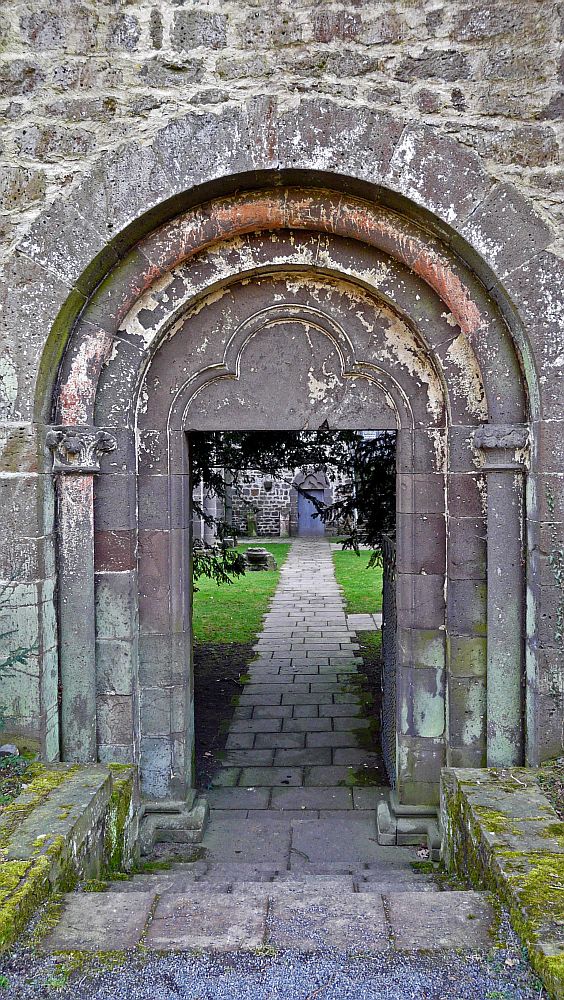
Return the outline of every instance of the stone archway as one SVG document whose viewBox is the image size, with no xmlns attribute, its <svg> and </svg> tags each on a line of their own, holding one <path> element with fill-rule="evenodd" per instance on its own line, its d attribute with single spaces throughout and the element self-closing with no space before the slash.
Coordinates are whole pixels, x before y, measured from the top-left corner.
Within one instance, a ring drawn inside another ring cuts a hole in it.
<svg viewBox="0 0 564 1000">
<path fill-rule="evenodd" d="M 522 673 L 524 652 L 522 526 L 529 411 L 519 356 L 490 296 L 448 248 L 406 218 L 375 205 L 328 191 L 286 188 L 215 201 L 191 211 L 147 237 L 91 299 L 74 331 L 63 365 L 50 444 L 64 472 L 59 481 L 61 670 L 63 682 L 63 747 L 67 758 L 140 759 L 147 796 L 183 799 L 190 785 L 191 710 L 188 533 L 189 513 L 187 430 L 273 426 L 288 429 L 310 426 L 398 427 L 398 598 L 401 621 L 399 644 L 398 786 L 404 802 L 435 802 L 441 764 L 520 763 L 523 751 Z M 498 525 L 502 520 L 504 577 L 490 571 L 500 560 Z"/>
</svg>

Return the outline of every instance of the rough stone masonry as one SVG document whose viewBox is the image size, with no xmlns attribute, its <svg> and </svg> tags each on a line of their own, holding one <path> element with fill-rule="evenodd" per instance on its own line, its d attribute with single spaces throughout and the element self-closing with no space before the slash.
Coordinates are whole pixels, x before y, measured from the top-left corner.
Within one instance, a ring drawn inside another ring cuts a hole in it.
<svg viewBox="0 0 564 1000">
<path fill-rule="evenodd" d="M 555 2 L 352 2 L 64 3 L 8 2 L 0 11 L 0 204 L 2 215 L 0 298 L 0 448 L 2 621 L 12 643 L 30 647 L 27 665 L 2 683 L 11 733 L 37 740 L 46 759 L 137 761 L 147 798 L 185 801 L 191 795 L 193 728 L 190 604 L 190 430 L 338 428 L 398 430 L 397 663 L 397 790 L 404 803 L 436 803 L 440 766 L 535 763 L 560 751 L 563 719 L 564 525 L 562 170 L 563 5 Z"/>
</svg>

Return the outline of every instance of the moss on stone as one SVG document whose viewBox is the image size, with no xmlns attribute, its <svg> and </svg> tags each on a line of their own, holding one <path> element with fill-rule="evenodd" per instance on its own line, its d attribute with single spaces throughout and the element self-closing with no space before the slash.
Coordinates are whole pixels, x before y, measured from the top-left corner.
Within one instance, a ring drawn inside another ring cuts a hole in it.
<svg viewBox="0 0 564 1000">
<path fill-rule="evenodd" d="M 512 825 L 507 815 L 500 811 L 478 805 L 474 807 L 474 811 L 480 818 L 487 828 L 488 832 L 500 835 L 506 833 L 512 833 L 517 835 L 519 831 Z"/>
<path fill-rule="evenodd" d="M 126 829 L 130 815 L 132 801 L 134 781 L 134 773 L 132 767 L 125 765 L 110 765 L 113 772 L 113 784 L 110 800 L 110 804 L 105 833 L 105 848 L 107 860 L 107 867 L 109 871 L 121 871 L 125 866 Z"/>
<path fill-rule="evenodd" d="M 28 863 L 16 862 L 4 862 L 1 867 L 4 884 L 0 897 L 0 951 L 7 947 L 17 937 L 42 901 L 46 898 L 50 890 L 49 876 L 50 864 L 48 857 L 40 857 Z"/>
<path fill-rule="evenodd" d="M 106 892 L 109 887 L 109 882 L 104 880 L 98 879 L 91 879 L 84 883 L 82 887 L 83 891 L 89 893 Z"/>
<path fill-rule="evenodd" d="M 77 842 L 72 819 L 65 833 L 56 836 L 40 834 L 32 842 L 30 860 L 6 861 L 0 865 L 0 950 L 13 942 L 42 902 L 50 895 L 54 885 L 62 893 L 74 888 L 83 869 L 82 841 Z M 105 817 L 103 862 L 104 870 L 116 870 L 118 878 L 126 878 L 123 868 L 130 857 L 128 849 L 128 828 L 133 816 L 133 797 L 135 789 L 135 769 L 127 765 L 111 767 L 111 788 Z M 15 841 L 14 836 L 20 823 L 45 802 L 51 792 L 77 771 L 80 767 L 50 768 L 40 765 L 33 765 L 34 772 L 27 788 L 8 809 L 8 820 L 4 815 L 1 834 L 5 848 L 14 849 Z M 103 891 L 109 883 L 95 879 L 86 884 L 87 891 Z M 56 819 L 66 820 L 74 807 L 68 803 L 62 803 Z"/>
<path fill-rule="evenodd" d="M 543 838 L 554 839 L 558 842 L 559 846 L 564 848 L 564 823 L 562 822 L 547 824 L 540 833 Z"/>
<path fill-rule="evenodd" d="M 54 769 L 38 763 L 33 763 L 29 768 L 26 776 L 30 779 L 25 789 L 16 800 L 3 808 L 1 816 L 0 835 L 0 861 L 2 854 L 2 850 L 7 847 L 15 830 L 31 813 L 36 807 L 46 800 L 51 792 L 65 781 L 76 771 L 76 766 L 65 769 Z"/>
<path fill-rule="evenodd" d="M 510 792 L 525 791 L 535 783 L 530 772 L 517 782 L 508 782 L 508 772 L 486 772 L 479 782 L 456 778 L 451 781 L 450 775 L 443 777 L 443 828 L 447 862 L 456 872 L 466 874 L 475 886 L 484 885 L 494 890 L 503 904 L 508 908 L 512 924 L 526 946 L 532 966 L 555 998 L 564 1000 L 564 956 L 556 944 L 557 934 L 552 933 L 552 927 L 558 928 L 564 921 L 564 855 L 550 850 L 527 850 L 527 831 L 513 829 L 514 817 L 500 810 L 494 810 L 472 802 L 472 790 L 485 783 L 485 776 L 490 779 L 492 789 Z M 502 841 L 493 843 L 484 836 L 486 832 L 494 832 L 501 838 L 508 833 L 522 838 L 523 850 L 511 849 Z M 562 823 L 546 823 L 546 816 L 537 817 L 546 824 L 540 834 L 548 838 L 561 836 Z M 503 805 L 503 794 L 498 798 Z M 499 787 L 507 783 L 508 789 Z"/>
<path fill-rule="evenodd" d="M 338 783 L 342 785 L 352 787 L 372 787 L 381 785 L 382 778 L 381 773 L 378 768 L 371 767 L 357 769 L 349 768 L 347 778 L 343 781 Z"/>
</svg>

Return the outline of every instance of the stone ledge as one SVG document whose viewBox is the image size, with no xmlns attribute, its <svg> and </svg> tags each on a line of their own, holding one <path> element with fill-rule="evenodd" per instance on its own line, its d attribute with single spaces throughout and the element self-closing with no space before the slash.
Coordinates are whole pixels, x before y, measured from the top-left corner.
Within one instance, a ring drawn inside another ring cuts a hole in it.
<svg viewBox="0 0 564 1000">
<path fill-rule="evenodd" d="M 500 769 L 459 769 L 447 768 L 442 771 L 441 791 L 442 856 L 447 869 L 467 878 L 476 886 L 484 886 L 495 891 L 508 911 L 514 928 L 527 948 L 531 965 L 555 1000 L 564 999 L 564 825 L 538 786 L 536 770 L 522 768 Z"/>
<path fill-rule="evenodd" d="M 137 774 L 133 767 L 116 765 L 83 767 L 65 764 L 32 765 L 32 777 L 26 789 L 0 815 L 0 951 L 12 944 L 39 906 L 51 892 L 69 890 L 80 878 L 97 877 L 106 871 L 128 868 L 136 858 L 139 816 L 139 800 Z"/>
</svg>

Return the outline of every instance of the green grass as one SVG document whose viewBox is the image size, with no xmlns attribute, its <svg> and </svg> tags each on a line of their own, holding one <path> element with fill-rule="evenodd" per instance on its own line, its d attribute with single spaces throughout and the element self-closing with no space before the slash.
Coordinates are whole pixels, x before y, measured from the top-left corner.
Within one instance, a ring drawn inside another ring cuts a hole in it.
<svg viewBox="0 0 564 1000">
<path fill-rule="evenodd" d="M 359 613 L 373 613 L 382 610 L 382 567 L 378 565 L 368 570 L 367 566 L 370 556 L 370 552 L 361 550 L 359 554 L 353 551 L 335 551 L 332 553 L 337 581 L 342 588 L 344 593 L 346 612 L 350 614 Z"/>
<path fill-rule="evenodd" d="M 193 633 L 195 642 L 210 643 L 248 643 L 253 641 L 260 631 L 263 617 L 278 583 L 279 571 L 267 571 L 249 572 L 228 584 L 218 584 L 206 578 L 200 578 L 197 583 L 199 589 L 194 593 L 193 606 Z M 255 544 L 265 548 L 275 556 L 279 568 L 287 557 L 290 547 L 288 543 L 265 543 L 259 538 Z M 240 545 L 237 550 L 245 551 L 250 545 Z"/>
</svg>

